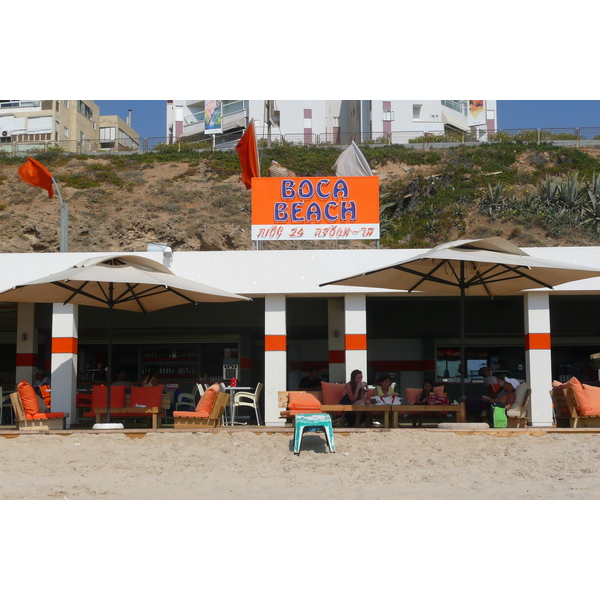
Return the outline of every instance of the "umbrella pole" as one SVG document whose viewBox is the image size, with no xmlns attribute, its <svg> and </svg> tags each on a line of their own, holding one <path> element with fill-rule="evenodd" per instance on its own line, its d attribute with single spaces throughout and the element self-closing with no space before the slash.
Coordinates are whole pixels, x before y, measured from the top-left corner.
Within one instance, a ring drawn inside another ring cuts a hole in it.
<svg viewBox="0 0 600 600">
<path fill-rule="evenodd" d="M 465 379 L 466 367 L 465 344 L 465 298 L 464 277 L 464 262 L 461 262 L 461 280 L 460 311 L 460 345 L 461 367 L 461 382 L 460 393 L 461 397 L 465 397 Z"/>
<path fill-rule="evenodd" d="M 108 351 L 107 370 L 108 368 L 107 377 L 107 423 L 110 423 L 110 414 L 111 394 L 111 390 L 112 358 L 112 340 L 113 318 L 113 307 L 109 305 L 108 313 L 109 311 L 108 320 Z"/>
</svg>

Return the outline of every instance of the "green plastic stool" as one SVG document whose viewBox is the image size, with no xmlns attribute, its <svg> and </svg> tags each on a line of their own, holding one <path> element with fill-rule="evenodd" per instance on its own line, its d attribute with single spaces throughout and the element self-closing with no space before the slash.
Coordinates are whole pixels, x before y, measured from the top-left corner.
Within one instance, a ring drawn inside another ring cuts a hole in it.
<svg viewBox="0 0 600 600">
<path fill-rule="evenodd" d="M 334 440 L 331 416 L 328 414 L 317 413 L 313 414 L 299 414 L 295 416 L 294 441 L 294 454 L 299 455 L 302 441 L 302 437 L 305 431 L 323 431 L 325 435 L 330 452 L 335 452 Z"/>
</svg>

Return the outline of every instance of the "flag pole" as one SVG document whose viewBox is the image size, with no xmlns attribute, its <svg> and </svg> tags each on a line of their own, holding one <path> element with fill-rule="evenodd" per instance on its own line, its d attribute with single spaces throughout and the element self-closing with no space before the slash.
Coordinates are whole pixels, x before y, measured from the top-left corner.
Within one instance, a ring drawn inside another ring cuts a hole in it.
<svg viewBox="0 0 600 600">
<path fill-rule="evenodd" d="M 68 252 L 68 206 L 63 200 L 58 186 L 56 180 L 52 176 L 52 181 L 55 187 L 59 197 L 60 203 L 60 231 L 59 252 Z"/>
</svg>

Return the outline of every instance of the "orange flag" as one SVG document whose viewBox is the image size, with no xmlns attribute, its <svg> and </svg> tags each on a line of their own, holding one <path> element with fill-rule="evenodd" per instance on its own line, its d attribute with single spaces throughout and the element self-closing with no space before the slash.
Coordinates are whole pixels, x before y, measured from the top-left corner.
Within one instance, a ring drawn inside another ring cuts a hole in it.
<svg viewBox="0 0 600 600">
<path fill-rule="evenodd" d="M 260 175 L 258 152 L 253 121 L 251 121 L 242 137 L 236 147 L 242 169 L 242 181 L 245 185 L 246 189 L 250 189 L 252 185 L 252 177 L 259 177 Z"/>
<path fill-rule="evenodd" d="M 31 157 L 27 157 L 29 161 L 25 163 L 18 169 L 18 173 L 21 179 L 32 186 L 48 190 L 49 199 L 52 199 L 54 193 L 53 186 L 52 176 L 46 167 Z"/>
</svg>

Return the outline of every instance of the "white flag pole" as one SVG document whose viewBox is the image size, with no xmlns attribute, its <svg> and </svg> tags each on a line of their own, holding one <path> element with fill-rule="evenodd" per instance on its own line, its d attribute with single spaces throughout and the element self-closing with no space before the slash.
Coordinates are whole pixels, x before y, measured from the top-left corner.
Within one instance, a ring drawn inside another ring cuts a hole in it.
<svg viewBox="0 0 600 600">
<path fill-rule="evenodd" d="M 68 206 L 63 200 L 58 186 L 56 181 L 53 176 L 52 181 L 58 194 L 60 202 L 60 231 L 59 252 L 68 252 Z"/>
</svg>

